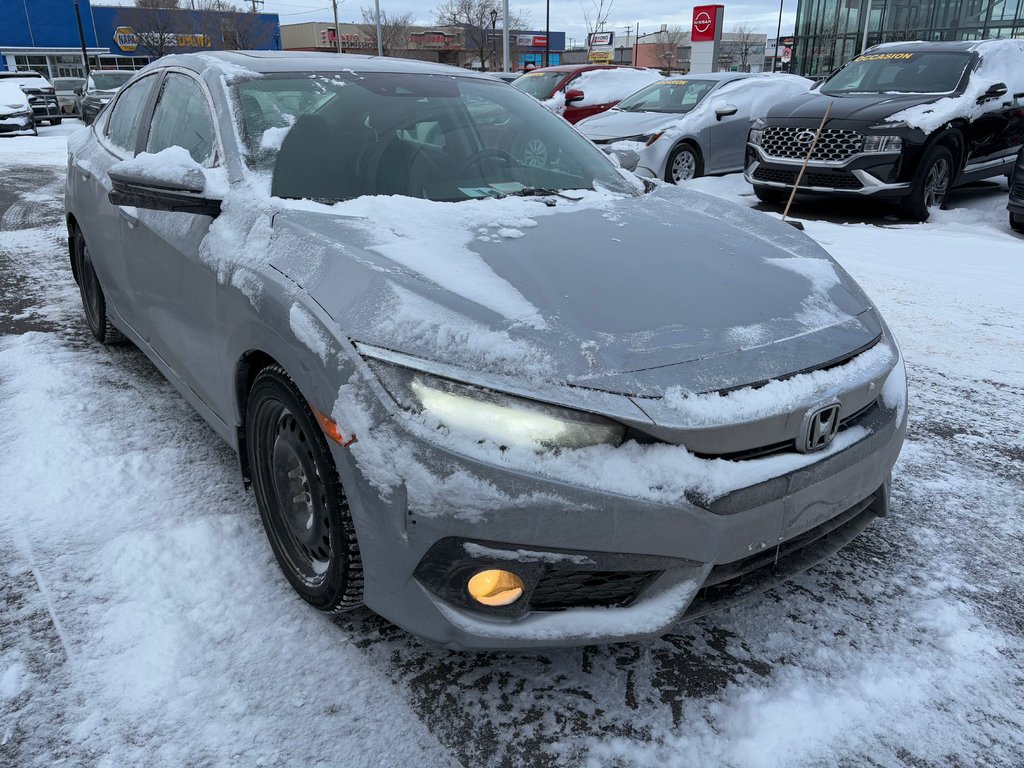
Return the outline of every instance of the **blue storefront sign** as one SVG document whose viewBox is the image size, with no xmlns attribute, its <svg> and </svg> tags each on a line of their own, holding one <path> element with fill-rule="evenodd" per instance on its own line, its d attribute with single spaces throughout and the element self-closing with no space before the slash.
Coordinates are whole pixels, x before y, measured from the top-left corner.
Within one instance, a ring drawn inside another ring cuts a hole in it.
<svg viewBox="0 0 1024 768">
<path fill-rule="evenodd" d="M 135 68 L 166 54 L 225 49 L 280 50 L 279 18 L 276 14 L 155 9 L 96 5 L 87 0 L 78 0 L 85 43 L 92 66 Z M 81 47 L 73 0 L 0 0 L 0 69 L 34 69 L 50 77 L 78 75 L 82 73 Z"/>
</svg>

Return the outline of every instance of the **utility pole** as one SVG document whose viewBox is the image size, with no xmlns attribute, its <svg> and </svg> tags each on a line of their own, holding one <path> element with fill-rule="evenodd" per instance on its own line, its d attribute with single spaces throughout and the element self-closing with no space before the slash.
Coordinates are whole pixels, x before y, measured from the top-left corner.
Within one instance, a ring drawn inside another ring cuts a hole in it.
<svg viewBox="0 0 1024 768">
<path fill-rule="evenodd" d="M 784 0 L 780 0 L 780 5 L 777 30 L 777 35 L 775 41 L 775 51 L 773 52 L 772 61 L 771 72 L 774 73 L 776 69 L 776 61 L 779 56 L 779 49 L 781 41 L 781 26 L 783 11 L 783 6 Z"/>
<path fill-rule="evenodd" d="M 549 66 L 550 42 L 550 0 L 546 0 L 546 13 L 545 36 L 544 67 Z"/>
<path fill-rule="evenodd" d="M 85 79 L 88 80 L 90 73 L 90 69 L 86 47 L 79 6 L 79 0 L 74 0 L 74 7 L 77 23 L 82 53 L 83 62 L 85 70 Z"/>
<path fill-rule="evenodd" d="M 341 44 L 340 29 L 338 23 L 338 19 L 337 8 L 338 0 L 332 0 L 334 24 L 335 40 L 335 44 L 336 52 L 340 54 L 342 51 Z"/>
<path fill-rule="evenodd" d="M 377 53 L 378 56 L 383 57 L 382 33 L 381 29 L 380 6 L 379 0 L 375 0 L 376 22 Z"/>
</svg>

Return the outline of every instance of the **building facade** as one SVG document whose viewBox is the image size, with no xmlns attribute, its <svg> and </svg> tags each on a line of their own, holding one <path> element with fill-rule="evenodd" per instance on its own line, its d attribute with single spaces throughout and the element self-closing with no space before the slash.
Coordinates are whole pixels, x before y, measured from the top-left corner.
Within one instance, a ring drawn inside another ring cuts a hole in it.
<svg viewBox="0 0 1024 768">
<path fill-rule="evenodd" d="M 429 27 L 412 25 L 407 27 L 381 30 L 385 55 L 427 61 L 480 70 L 519 71 L 528 62 L 541 67 L 544 56 L 546 38 L 543 32 L 527 31 L 510 31 L 511 66 L 506 67 L 502 61 L 502 30 L 455 27 Z M 337 34 L 333 22 L 307 22 L 281 26 L 282 49 L 330 52 L 335 50 L 339 34 L 342 53 L 377 53 L 376 32 L 372 25 L 339 22 Z M 553 31 L 550 36 L 549 61 L 551 65 L 559 64 L 565 44 L 565 33 Z"/>
<path fill-rule="evenodd" d="M 860 52 L 867 14 L 867 45 L 906 40 L 968 40 L 1004 37 L 1024 37 L 1024 0 L 799 0 L 791 70 L 798 74 L 816 76 L 827 74 Z"/>
<path fill-rule="evenodd" d="M 87 54 L 92 68 L 137 69 L 162 55 L 211 50 L 240 49 L 276 50 L 281 48 L 278 16 L 274 14 L 154 9 L 96 5 L 87 0 L 78 0 Z M 84 76 L 80 36 L 72 0 L 0 0 L 0 70 L 33 69 L 48 78 Z"/>
</svg>

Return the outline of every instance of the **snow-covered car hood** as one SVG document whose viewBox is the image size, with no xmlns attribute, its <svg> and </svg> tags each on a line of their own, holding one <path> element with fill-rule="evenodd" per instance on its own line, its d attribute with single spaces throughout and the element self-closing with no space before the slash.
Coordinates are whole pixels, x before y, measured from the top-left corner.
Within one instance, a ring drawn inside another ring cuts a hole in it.
<svg viewBox="0 0 1024 768">
<path fill-rule="evenodd" d="M 323 211 L 295 210 L 276 215 L 272 264 L 305 288 L 353 340 L 478 372 L 521 373 L 525 366 L 554 382 L 569 382 L 618 394 L 660 396 L 672 384 L 703 392 L 740 386 L 821 366 L 871 344 L 881 333 L 880 323 L 860 288 L 811 239 L 771 217 L 679 188 L 662 188 L 642 197 L 605 197 L 605 204 L 559 200 L 553 209 L 537 198 L 438 203 L 406 198 L 366 198 Z M 462 226 L 468 238 L 454 234 Z"/>
<path fill-rule="evenodd" d="M 616 139 L 630 138 L 654 132 L 675 123 L 686 116 L 682 113 L 630 112 L 613 109 L 583 120 L 577 126 L 581 132 L 591 140 L 602 141 Z"/>
<path fill-rule="evenodd" d="M 933 102 L 943 98 L 943 94 L 869 94 L 834 96 L 815 92 L 789 99 L 771 108 L 767 116 L 768 120 L 782 118 L 811 118 L 820 120 L 828 103 L 833 103 L 829 120 L 883 121 L 895 113 L 908 108 Z"/>
</svg>

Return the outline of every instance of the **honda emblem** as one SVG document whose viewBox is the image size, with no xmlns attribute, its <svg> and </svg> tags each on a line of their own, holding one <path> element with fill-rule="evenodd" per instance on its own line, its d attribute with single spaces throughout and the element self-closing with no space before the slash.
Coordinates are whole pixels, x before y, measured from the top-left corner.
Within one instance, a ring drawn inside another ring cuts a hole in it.
<svg viewBox="0 0 1024 768">
<path fill-rule="evenodd" d="M 841 404 L 834 403 L 809 411 L 804 420 L 804 435 L 802 452 L 810 452 L 822 449 L 831 444 L 839 429 Z"/>
</svg>

